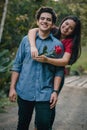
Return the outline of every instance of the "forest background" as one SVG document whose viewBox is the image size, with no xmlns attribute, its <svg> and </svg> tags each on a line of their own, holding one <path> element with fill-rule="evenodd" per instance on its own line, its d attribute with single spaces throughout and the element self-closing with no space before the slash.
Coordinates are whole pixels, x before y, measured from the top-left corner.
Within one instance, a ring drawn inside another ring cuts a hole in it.
<svg viewBox="0 0 87 130">
<path fill-rule="evenodd" d="M 64 0 L 22 0 L 0 0 L 0 101 L 1 99 L 1 98 L 9 96 L 8 95 L 8 94 L 10 83 L 10 78 L 11 74 L 10 69 L 12 65 L 13 61 L 14 58 L 20 42 L 23 37 L 23 36 L 27 34 L 29 29 L 35 27 L 36 27 L 36 25 L 35 14 L 37 9 L 42 6 L 49 6 L 53 8 L 56 11 L 57 15 L 57 20 L 56 25 L 58 26 L 60 22 L 65 16 L 72 15 L 72 14 L 77 16 L 80 18 L 82 25 L 81 41 L 82 47 L 82 52 L 81 56 L 77 62 L 73 65 L 71 66 L 71 70 L 82 71 L 87 71 L 87 0 Z"/>
</svg>

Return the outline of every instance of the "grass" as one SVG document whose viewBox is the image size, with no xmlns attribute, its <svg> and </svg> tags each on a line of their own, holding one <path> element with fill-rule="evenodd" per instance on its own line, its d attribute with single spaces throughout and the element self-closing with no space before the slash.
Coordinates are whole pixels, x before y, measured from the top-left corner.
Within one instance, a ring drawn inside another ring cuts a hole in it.
<svg viewBox="0 0 87 130">
<path fill-rule="evenodd" d="M 86 72 L 87 70 L 87 46 L 86 46 L 82 48 L 82 52 L 80 57 L 75 64 L 72 65 L 71 70 L 78 70 L 79 67 L 82 67 Z"/>
</svg>

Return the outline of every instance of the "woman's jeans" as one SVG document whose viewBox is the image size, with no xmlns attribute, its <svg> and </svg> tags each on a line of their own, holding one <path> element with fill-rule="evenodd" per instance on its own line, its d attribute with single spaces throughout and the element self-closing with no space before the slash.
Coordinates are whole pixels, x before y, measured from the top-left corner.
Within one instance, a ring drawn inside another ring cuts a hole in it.
<svg viewBox="0 0 87 130">
<path fill-rule="evenodd" d="M 46 101 L 47 102 L 42 102 L 28 101 L 24 100 L 19 97 L 18 96 L 18 101 L 17 99 L 19 108 L 18 113 L 18 123 L 17 130 L 28 130 L 29 128 L 30 123 L 32 116 L 34 108 L 35 108 L 37 127 L 38 130 L 50 130 L 50 126 L 52 110 L 54 109 L 50 109 L 50 103 Z"/>
</svg>

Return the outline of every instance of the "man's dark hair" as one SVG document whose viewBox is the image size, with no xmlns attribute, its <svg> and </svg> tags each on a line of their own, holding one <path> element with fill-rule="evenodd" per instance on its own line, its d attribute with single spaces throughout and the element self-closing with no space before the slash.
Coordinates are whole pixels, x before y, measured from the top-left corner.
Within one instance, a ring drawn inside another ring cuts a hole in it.
<svg viewBox="0 0 87 130">
<path fill-rule="evenodd" d="M 51 14 L 52 16 L 52 22 L 55 23 L 56 23 L 56 17 L 57 19 L 55 11 L 50 7 L 42 7 L 38 9 L 36 13 L 36 19 L 39 20 L 41 14 L 46 12 Z"/>
</svg>

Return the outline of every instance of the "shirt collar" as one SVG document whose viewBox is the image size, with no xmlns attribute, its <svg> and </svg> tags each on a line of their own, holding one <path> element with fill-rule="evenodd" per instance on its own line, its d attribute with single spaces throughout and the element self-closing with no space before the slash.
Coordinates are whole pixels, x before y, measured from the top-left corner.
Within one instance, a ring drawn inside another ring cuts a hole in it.
<svg viewBox="0 0 87 130">
<path fill-rule="evenodd" d="M 53 40 L 53 36 L 51 32 L 46 39 L 50 38 L 51 39 Z M 36 40 L 38 38 L 42 39 L 39 35 L 38 31 L 36 34 Z"/>
</svg>

